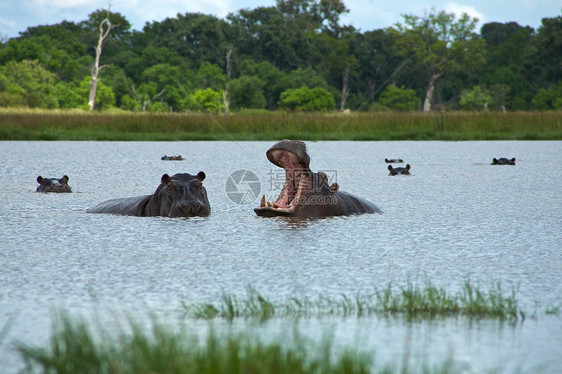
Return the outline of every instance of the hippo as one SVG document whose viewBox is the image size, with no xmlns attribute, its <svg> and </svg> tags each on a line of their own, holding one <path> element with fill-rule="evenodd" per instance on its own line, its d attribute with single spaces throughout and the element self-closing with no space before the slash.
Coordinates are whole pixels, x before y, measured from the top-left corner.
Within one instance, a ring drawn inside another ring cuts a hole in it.
<svg viewBox="0 0 562 374">
<path fill-rule="evenodd" d="M 409 173 L 410 168 L 411 168 L 409 164 L 407 164 L 406 167 L 399 167 L 393 168 L 391 164 L 390 166 L 389 164 L 388 169 L 391 172 L 388 174 L 392 176 L 397 175 L 410 175 L 410 171 Z"/>
<path fill-rule="evenodd" d="M 493 158 L 492 163 L 492 165 L 515 165 L 516 158 L 506 159 L 508 158 L 498 158 L 500 159 Z"/>
<path fill-rule="evenodd" d="M 385 162 L 388 163 L 403 163 L 403 159 L 389 159 L 385 158 Z"/>
<path fill-rule="evenodd" d="M 64 193 L 68 193 L 72 192 L 70 186 L 68 185 L 69 177 L 66 175 L 59 179 L 57 178 L 44 178 L 41 176 L 37 176 L 37 181 L 40 185 L 37 187 L 36 192 L 47 192 Z"/>
<path fill-rule="evenodd" d="M 166 155 L 162 156 L 161 160 L 183 160 L 182 156 L 181 155 L 173 156 L 169 156 Z"/>
<path fill-rule="evenodd" d="M 205 173 L 201 170 L 196 176 L 186 173 L 176 174 L 170 177 L 167 173 L 162 175 L 160 184 L 152 195 L 127 198 L 122 198 L 109 200 L 87 210 L 88 213 L 107 213 L 123 215 L 140 216 L 188 217 L 195 216 L 208 216 L 210 213 L 210 205 L 207 196 L 206 190 L 202 183 L 205 178 Z"/>
<path fill-rule="evenodd" d="M 341 216 L 366 213 L 383 213 L 380 209 L 371 202 L 339 190 L 339 186 L 336 182 L 329 186 L 327 175 L 323 172 L 314 173 L 309 167 L 310 158 L 307 152 L 305 142 L 285 139 L 275 144 L 267 150 L 266 155 L 269 161 L 285 170 L 285 183 L 276 201 L 272 202 L 266 202 L 265 195 L 261 198 L 260 206 L 254 209 L 256 215 L 264 217 L 284 216 L 293 217 L 318 217 Z"/>
</svg>

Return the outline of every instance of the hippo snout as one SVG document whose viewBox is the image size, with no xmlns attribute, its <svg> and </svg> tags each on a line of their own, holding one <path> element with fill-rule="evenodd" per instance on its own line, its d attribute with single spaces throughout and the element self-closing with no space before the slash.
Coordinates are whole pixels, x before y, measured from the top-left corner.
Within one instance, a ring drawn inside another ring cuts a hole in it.
<svg viewBox="0 0 562 374">
<path fill-rule="evenodd" d="M 203 215 L 209 214 L 205 212 L 204 206 L 201 202 L 197 201 L 181 201 L 176 204 L 174 209 L 170 210 L 170 216 L 174 217 L 185 217 Z"/>
</svg>

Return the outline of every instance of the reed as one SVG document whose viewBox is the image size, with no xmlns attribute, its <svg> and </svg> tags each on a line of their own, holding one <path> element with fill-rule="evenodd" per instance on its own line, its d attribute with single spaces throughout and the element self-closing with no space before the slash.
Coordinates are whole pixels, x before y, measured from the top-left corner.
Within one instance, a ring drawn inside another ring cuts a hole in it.
<svg viewBox="0 0 562 374">
<path fill-rule="evenodd" d="M 399 112 L 313 113 L 263 112 L 241 112 L 228 115 L 215 115 L 200 113 L 156 113 L 112 112 L 92 113 L 83 111 L 10 110 L 0 108 L 0 140 L 227 140 L 273 140 L 283 138 L 310 140 L 527 140 L 562 140 L 562 111 L 536 112 L 447 112 L 439 113 Z"/>
<path fill-rule="evenodd" d="M 239 300 L 234 296 L 223 292 L 219 306 L 209 303 L 182 304 L 186 313 L 190 317 L 203 319 L 222 318 L 230 320 L 237 318 L 253 318 L 264 320 L 274 317 L 317 317 L 335 315 L 347 317 L 352 316 L 360 317 L 372 315 L 404 315 L 408 317 L 463 316 L 470 318 L 492 318 L 502 320 L 525 319 L 525 313 L 519 308 L 514 289 L 506 295 L 499 284 L 485 292 L 466 281 L 460 293 L 452 294 L 427 282 L 423 287 L 410 284 L 396 292 L 389 284 L 382 290 L 370 295 L 363 295 L 332 297 L 321 295 L 314 299 L 306 297 L 300 298 L 292 296 L 277 304 L 265 298 L 254 287 L 248 287 L 245 299 Z"/>
<path fill-rule="evenodd" d="M 226 373 L 230 374 L 243 373 L 363 373 L 374 372 L 371 358 L 367 355 L 346 349 L 336 354 L 332 348 L 332 342 L 325 341 L 320 348 L 304 344 L 298 340 L 290 345 L 277 342 L 264 342 L 257 337 L 246 334 L 220 334 L 211 329 L 205 339 L 192 332 L 186 331 L 185 326 L 169 326 L 152 319 L 152 326 L 148 328 L 131 321 L 128 329 L 110 330 L 106 328 L 93 329 L 83 319 L 71 318 L 67 313 L 59 313 L 53 322 L 53 332 L 47 347 L 38 347 L 19 345 L 18 349 L 27 365 L 27 371 L 32 372 L 39 371 L 47 373 L 194 373 L 205 374 Z"/>
<path fill-rule="evenodd" d="M 19 343 L 16 348 L 25 362 L 25 372 L 36 372 L 65 374 L 84 373 L 130 374 L 159 373 L 235 374 L 250 373 L 300 374 L 315 373 L 337 374 L 396 373 L 465 373 L 468 366 L 456 363 L 451 357 L 431 367 L 422 361 L 408 366 L 408 351 L 399 364 L 376 365 L 373 354 L 343 347 L 335 347 L 333 340 L 325 338 L 316 343 L 298 336 L 283 343 L 268 338 L 266 342 L 256 335 L 229 332 L 220 334 L 211 326 L 206 336 L 187 330 L 185 324 L 160 323 L 153 317 L 150 325 L 143 325 L 130 319 L 127 325 L 116 328 L 109 327 L 98 320 L 88 323 L 83 318 L 71 317 L 67 312 L 58 312 L 53 319 L 51 337 L 44 346 L 35 346 Z"/>
</svg>

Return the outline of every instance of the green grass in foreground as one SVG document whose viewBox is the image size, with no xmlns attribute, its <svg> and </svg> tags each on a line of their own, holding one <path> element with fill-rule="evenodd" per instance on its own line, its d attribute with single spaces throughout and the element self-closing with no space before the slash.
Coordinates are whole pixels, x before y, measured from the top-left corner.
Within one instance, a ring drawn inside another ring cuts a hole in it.
<svg viewBox="0 0 562 374">
<path fill-rule="evenodd" d="M 325 373 L 408 373 L 412 372 L 435 373 L 461 373 L 465 369 L 448 359 L 436 368 L 424 367 L 415 371 L 405 368 L 401 370 L 388 366 L 376 368 L 372 356 L 355 350 L 343 350 L 336 353 L 332 342 L 326 339 L 317 346 L 298 338 L 289 346 L 276 342 L 264 342 L 256 337 L 239 334 L 232 334 L 222 337 L 212 329 L 205 339 L 185 330 L 184 326 L 171 326 L 153 321 L 151 328 L 143 328 L 140 324 L 131 322 L 129 329 L 91 328 L 83 320 L 69 317 L 67 313 L 59 313 L 53 324 L 53 331 L 47 347 L 36 347 L 19 345 L 18 349 L 26 364 L 26 372 L 61 373 L 118 373 L 122 374 L 163 373 L 233 374 L 242 373 L 276 374 Z"/>
<path fill-rule="evenodd" d="M 366 296 L 357 295 L 353 297 L 342 295 L 338 298 L 320 296 L 316 299 L 289 297 L 284 302 L 276 304 L 262 296 L 253 287 L 248 287 L 246 300 L 238 300 L 236 296 L 223 293 L 221 303 L 217 306 L 211 303 L 183 304 L 187 315 L 194 318 L 209 319 L 218 317 L 227 319 L 240 318 L 256 318 L 264 320 L 274 317 L 319 317 L 325 315 L 354 316 L 358 317 L 379 314 L 391 315 L 400 314 L 408 317 L 465 316 L 471 318 L 493 318 L 503 320 L 525 319 L 525 314 L 518 306 L 514 290 L 509 294 L 505 295 L 499 284 L 486 292 L 466 281 L 461 292 L 452 295 L 428 282 L 423 288 L 410 284 L 399 291 L 393 291 L 390 284 L 382 291 Z"/>
<path fill-rule="evenodd" d="M 275 140 L 285 138 L 309 140 L 562 140 L 562 111 L 536 112 L 447 112 L 441 113 L 403 112 L 357 112 L 346 114 L 337 112 L 325 113 L 295 113 L 279 112 L 233 113 L 227 116 L 198 113 L 151 113 L 125 112 L 107 113 L 75 111 L 10 109 L 0 108 L 0 140 L 118 140 L 131 141 L 240 140 Z"/>
</svg>

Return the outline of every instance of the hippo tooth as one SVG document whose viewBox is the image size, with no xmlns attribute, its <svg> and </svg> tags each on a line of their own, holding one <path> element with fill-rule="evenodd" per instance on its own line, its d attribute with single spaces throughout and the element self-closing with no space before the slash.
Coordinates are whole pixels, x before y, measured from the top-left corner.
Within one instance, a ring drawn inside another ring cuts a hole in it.
<svg viewBox="0 0 562 374">
<path fill-rule="evenodd" d="M 262 207 L 265 207 L 266 203 L 265 205 L 265 195 L 263 195 L 261 199 L 260 206 L 260 207 L 264 208 Z"/>
<path fill-rule="evenodd" d="M 279 204 L 278 206 L 274 201 L 273 203 L 273 207 L 275 208 L 279 208 Z"/>
<path fill-rule="evenodd" d="M 268 201 L 267 200 L 267 205 L 270 207 L 273 205 Z"/>
<path fill-rule="evenodd" d="M 300 178 L 299 184 L 297 188 L 297 192 L 296 192 L 295 196 L 289 205 L 289 207 L 293 207 L 297 204 L 298 204 L 301 198 L 302 193 L 304 188 L 307 183 L 306 182 L 306 178 Z"/>
</svg>

